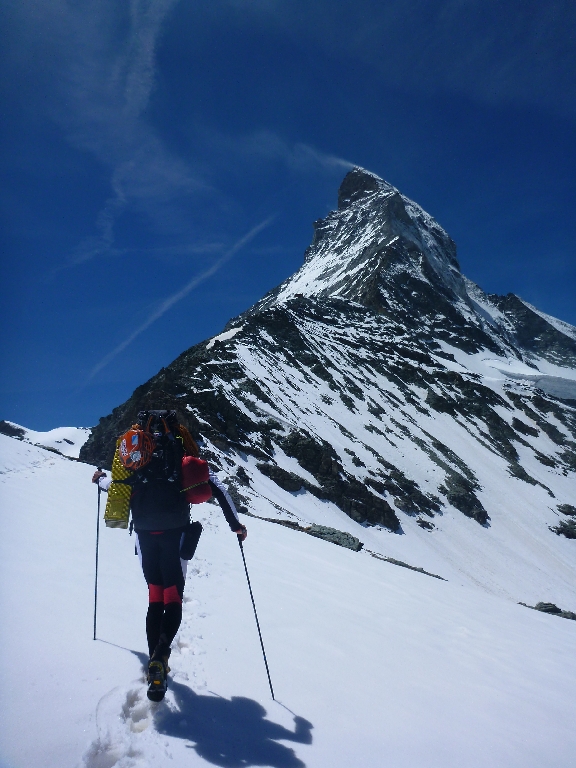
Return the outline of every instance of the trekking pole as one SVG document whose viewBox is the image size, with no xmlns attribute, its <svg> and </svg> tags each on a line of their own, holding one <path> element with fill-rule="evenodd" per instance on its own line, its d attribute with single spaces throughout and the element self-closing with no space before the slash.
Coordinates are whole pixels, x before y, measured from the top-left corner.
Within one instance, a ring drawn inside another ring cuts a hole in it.
<svg viewBox="0 0 576 768">
<path fill-rule="evenodd" d="M 100 511 L 100 507 L 101 489 L 98 482 L 97 484 L 98 490 L 97 515 L 96 538 L 95 572 L 94 608 L 93 631 L 93 639 L 96 640 L 97 616 L 97 602 L 98 580 L 98 567 L 99 545 L 99 533 Z M 98 472 L 102 471 L 100 467 L 98 467 Z"/>
<path fill-rule="evenodd" d="M 249 590 L 254 612 L 257 627 L 261 646 L 266 670 L 270 689 L 271 690 L 272 700 L 276 701 L 275 698 L 266 655 L 261 632 L 258 618 L 250 581 L 247 567 L 243 547 L 242 540 L 238 536 L 238 540 L 241 552 L 248 584 Z"/>
</svg>

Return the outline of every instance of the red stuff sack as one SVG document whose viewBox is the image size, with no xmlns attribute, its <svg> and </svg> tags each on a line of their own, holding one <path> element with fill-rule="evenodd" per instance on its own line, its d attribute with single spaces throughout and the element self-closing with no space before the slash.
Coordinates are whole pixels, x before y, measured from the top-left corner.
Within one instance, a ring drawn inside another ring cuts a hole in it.
<svg viewBox="0 0 576 768">
<path fill-rule="evenodd" d="M 182 471 L 181 475 L 182 491 L 185 495 L 186 501 L 192 504 L 199 504 L 209 500 L 212 496 L 212 492 L 209 483 L 209 467 L 207 461 L 191 456 L 184 456 L 182 462 Z"/>
</svg>

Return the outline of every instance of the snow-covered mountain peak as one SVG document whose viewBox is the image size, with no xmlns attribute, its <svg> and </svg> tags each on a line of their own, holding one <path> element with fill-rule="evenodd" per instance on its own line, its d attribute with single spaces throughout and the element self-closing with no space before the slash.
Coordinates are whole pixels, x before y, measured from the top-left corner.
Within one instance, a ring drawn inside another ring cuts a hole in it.
<svg viewBox="0 0 576 768">
<path fill-rule="evenodd" d="M 389 280 L 404 274 L 425 283 L 434 283 L 454 300 L 467 301 L 466 289 L 460 271 L 454 242 L 440 225 L 418 205 L 402 194 L 393 186 L 376 175 L 361 168 L 354 168 L 345 176 L 338 193 L 338 208 L 314 223 L 313 241 L 306 252 L 303 266 L 290 278 L 256 305 L 255 310 L 286 301 L 298 295 L 313 297 L 337 297 L 371 306 L 375 292 L 385 293 Z"/>
<path fill-rule="evenodd" d="M 80 454 L 84 459 L 109 465 L 116 438 L 143 408 L 173 408 L 202 444 L 205 456 L 229 477 L 231 490 L 245 511 L 255 510 L 258 499 L 272 500 L 266 515 L 297 526 L 326 525 L 351 534 L 371 548 L 440 574 L 438 552 L 449 552 L 450 567 L 491 591 L 535 603 L 545 592 L 561 604 L 561 583 L 538 576 L 538 594 L 530 592 L 529 584 L 545 559 L 574 557 L 569 536 L 576 536 L 575 480 L 576 469 L 576 331 L 534 309 L 514 295 L 490 296 L 460 274 L 453 241 L 434 219 L 388 183 L 361 169 L 354 169 L 342 182 L 339 209 L 315 224 L 315 235 L 299 271 L 211 339 L 191 348 L 138 389 L 97 426 Z M 481 550 L 482 572 L 469 565 Z M 405 534 L 382 539 L 382 529 Z"/>
</svg>

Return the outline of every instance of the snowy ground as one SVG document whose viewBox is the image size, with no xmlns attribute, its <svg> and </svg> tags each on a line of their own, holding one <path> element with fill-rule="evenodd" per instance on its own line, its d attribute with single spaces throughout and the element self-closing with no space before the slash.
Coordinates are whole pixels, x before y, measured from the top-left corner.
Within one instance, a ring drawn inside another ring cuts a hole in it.
<svg viewBox="0 0 576 768">
<path fill-rule="evenodd" d="M 465 768 L 571 768 L 574 764 L 576 733 L 572 725 L 576 701 L 576 623 L 530 610 L 458 578 L 458 559 L 437 551 L 434 570 L 449 581 L 434 579 L 269 523 L 247 518 L 249 534 L 245 549 L 278 702 L 271 701 L 237 542 L 216 506 L 206 504 L 196 510 L 206 529 L 188 574 L 183 621 L 172 658 L 172 684 L 166 701 L 156 706 L 146 700 L 141 664 L 145 650 L 144 621 L 147 595 L 131 539 L 125 531 L 101 528 L 98 641 L 92 641 L 96 491 L 90 480 L 93 469 L 32 445 L 0 435 L 0 493 L 2 501 L 2 535 L 0 539 L 3 674 L 0 766 L 6 768 L 163 768 L 167 766 L 271 766 L 275 768 L 328 767 Z M 355 527 L 370 548 L 389 556 L 385 543 L 410 538 Z M 483 550 L 462 537 L 474 569 L 483 569 Z M 401 558 L 423 567 L 424 544 L 417 544 Z M 300 498 L 305 520 L 320 515 Z M 553 557 L 542 568 L 548 585 Z M 331 524 L 345 530 L 344 521 L 331 517 Z"/>
</svg>

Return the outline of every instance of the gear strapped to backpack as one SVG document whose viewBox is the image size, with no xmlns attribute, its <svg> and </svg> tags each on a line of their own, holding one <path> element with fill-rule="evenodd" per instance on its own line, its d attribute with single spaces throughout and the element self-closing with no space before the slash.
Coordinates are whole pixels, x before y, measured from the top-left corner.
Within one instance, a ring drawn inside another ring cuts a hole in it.
<svg viewBox="0 0 576 768">
<path fill-rule="evenodd" d="M 209 470 L 207 462 L 199 458 L 199 449 L 187 429 L 179 423 L 175 411 L 161 410 L 151 410 L 138 413 L 138 422 L 119 438 L 114 458 L 111 484 L 108 501 L 119 496 L 116 506 L 120 507 L 120 497 L 122 509 L 112 509 L 113 505 L 107 504 L 105 519 L 107 525 L 111 524 L 117 527 L 127 527 L 131 492 L 143 483 L 174 483 L 184 495 L 185 501 L 195 505 L 209 500 L 212 495 L 209 483 Z"/>
<path fill-rule="evenodd" d="M 154 480 L 165 480 L 169 482 L 180 481 L 182 458 L 187 453 L 182 433 L 185 428 L 179 425 L 175 411 L 143 411 L 138 414 L 138 422 L 121 437 L 118 451 L 120 460 L 125 468 L 135 472 L 135 482 L 148 482 Z"/>
<path fill-rule="evenodd" d="M 132 473 L 123 466 L 119 458 L 119 453 L 118 448 L 121 440 L 117 439 L 116 446 L 112 466 L 112 482 L 109 487 L 104 517 L 105 525 L 111 528 L 128 528 L 130 510 L 131 486 L 126 482 Z"/>
</svg>

